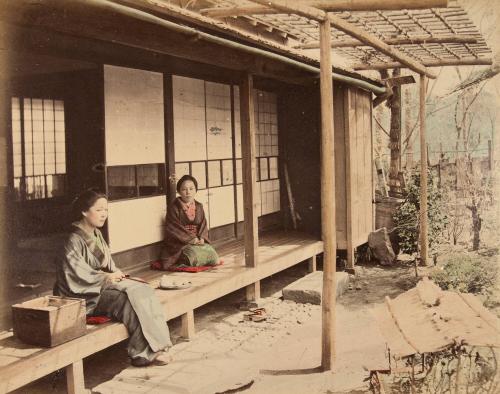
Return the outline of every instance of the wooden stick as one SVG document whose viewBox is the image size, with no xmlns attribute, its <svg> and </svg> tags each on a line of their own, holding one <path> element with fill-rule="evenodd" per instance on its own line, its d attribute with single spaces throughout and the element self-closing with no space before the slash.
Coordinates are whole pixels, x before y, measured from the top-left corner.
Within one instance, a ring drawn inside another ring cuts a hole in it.
<svg viewBox="0 0 500 394">
<path fill-rule="evenodd" d="M 241 134 L 242 156 L 243 191 L 244 209 L 244 230 L 245 252 L 245 260 L 246 266 L 251 267 L 257 266 L 258 254 L 258 235 L 257 202 L 256 193 L 257 189 L 256 176 L 255 143 L 255 126 L 254 111 L 253 88 L 253 79 L 252 75 L 248 74 L 244 76 L 240 89 Z"/>
<path fill-rule="evenodd" d="M 447 7 L 448 0 L 420 0 L 416 1 L 394 0 L 332 0 L 328 1 L 308 0 L 303 0 L 301 3 L 308 6 L 318 8 L 327 11 L 359 11 L 382 10 L 419 9 L 423 9 L 441 7 Z M 203 14 L 215 18 L 235 17 L 248 15 L 271 14 L 280 13 L 275 8 L 264 6 L 219 7 L 206 8 L 199 11 Z"/>
<path fill-rule="evenodd" d="M 285 182 L 286 186 L 290 212 L 292 220 L 293 228 L 295 230 L 297 230 L 297 217 L 295 209 L 295 202 L 293 198 L 291 187 L 288 170 L 287 165 L 285 162 L 284 166 L 284 170 Z"/>
<path fill-rule="evenodd" d="M 426 110 L 425 106 L 426 92 L 426 78 L 424 75 L 420 75 L 420 95 L 419 99 L 420 121 L 420 214 L 420 260 L 422 265 L 427 265 L 428 249 L 428 228 L 427 205 L 428 196 L 427 183 L 427 174 L 428 168 L 426 142 Z"/>
<path fill-rule="evenodd" d="M 324 245 L 323 270 L 322 327 L 322 369 L 332 370 L 335 360 L 335 327 L 336 281 L 335 277 L 336 267 L 336 245 L 335 188 L 334 131 L 333 85 L 331 75 L 332 60 L 331 55 L 331 27 L 329 22 L 326 20 L 320 23 L 320 39 L 321 43 L 320 56 L 320 82 L 321 104 L 321 193 L 322 237 Z"/>
<path fill-rule="evenodd" d="M 422 64 L 427 67 L 459 66 L 460 65 L 492 65 L 493 63 L 492 58 L 480 58 L 476 59 L 453 59 L 445 60 L 427 61 L 423 61 Z M 370 64 L 358 64 L 351 66 L 355 70 L 381 70 L 386 69 L 399 68 L 404 67 L 401 63 L 397 62 L 386 62 L 388 63 Z"/>
<path fill-rule="evenodd" d="M 328 20 L 333 27 L 376 49 L 382 53 L 400 62 L 405 66 L 418 73 L 423 74 L 432 79 L 436 78 L 435 74 L 427 70 L 424 66 L 414 59 L 397 49 L 386 44 L 380 39 L 370 34 L 364 30 L 346 21 L 339 17 L 316 8 L 300 5 L 290 5 L 289 2 L 282 0 L 250 0 L 254 2 L 270 6 L 279 10 L 291 13 L 320 22 Z M 331 48 L 331 42 L 329 48 Z"/>
<path fill-rule="evenodd" d="M 443 43 L 467 43 L 474 44 L 478 42 L 478 37 L 471 35 L 445 35 L 436 37 L 432 36 L 431 37 L 427 36 L 407 38 L 402 38 L 386 39 L 382 41 L 388 45 L 409 45 L 420 44 Z M 336 48 L 367 46 L 362 41 L 350 39 L 352 40 L 337 41 L 333 41 L 331 47 Z M 319 48 L 319 41 L 313 41 L 304 44 L 296 45 L 295 48 L 304 49 L 315 49 Z"/>
</svg>

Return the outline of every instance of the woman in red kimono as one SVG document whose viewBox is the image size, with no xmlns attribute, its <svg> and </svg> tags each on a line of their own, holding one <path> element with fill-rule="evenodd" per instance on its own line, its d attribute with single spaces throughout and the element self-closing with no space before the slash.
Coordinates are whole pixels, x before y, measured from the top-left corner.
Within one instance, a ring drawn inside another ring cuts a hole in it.
<svg viewBox="0 0 500 394">
<path fill-rule="evenodd" d="M 211 245 L 208 236 L 208 228 L 202 203 L 195 200 L 198 186 L 196 179 L 189 175 L 185 175 L 178 181 L 176 189 L 179 195 L 168 208 L 166 220 L 166 231 L 164 245 L 161 258 L 162 268 L 165 270 L 174 265 L 183 266 L 199 266 L 216 265 L 219 260 L 217 253 Z"/>
</svg>

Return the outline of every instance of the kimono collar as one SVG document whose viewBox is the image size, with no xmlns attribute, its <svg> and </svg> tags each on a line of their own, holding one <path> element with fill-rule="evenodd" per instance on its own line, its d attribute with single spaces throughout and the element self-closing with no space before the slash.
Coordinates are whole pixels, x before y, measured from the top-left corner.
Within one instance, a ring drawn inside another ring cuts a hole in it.
<svg viewBox="0 0 500 394">
<path fill-rule="evenodd" d="M 190 221 L 192 221 L 195 219 L 196 211 L 196 204 L 194 200 L 190 202 L 187 203 L 183 201 L 179 197 L 179 201 L 183 210 Z"/>
<path fill-rule="evenodd" d="M 96 241 L 94 237 L 85 230 L 84 229 L 79 222 L 73 222 L 72 225 L 72 232 L 78 234 L 85 242 L 89 248 L 91 252 L 98 260 L 101 264 L 101 267 L 105 267 L 108 265 L 109 255 L 98 246 Z M 100 237 L 99 230 L 95 230 L 95 237 Z"/>
</svg>

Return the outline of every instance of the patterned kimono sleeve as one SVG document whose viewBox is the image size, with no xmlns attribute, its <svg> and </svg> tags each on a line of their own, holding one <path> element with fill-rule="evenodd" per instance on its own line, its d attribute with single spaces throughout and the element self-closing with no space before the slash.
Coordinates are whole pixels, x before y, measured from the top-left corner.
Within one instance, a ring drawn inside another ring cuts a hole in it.
<svg viewBox="0 0 500 394">
<path fill-rule="evenodd" d="M 204 239 L 205 243 L 210 243 L 210 241 L 208 235 L 208 226 L 203 206 L 202 204 L 197 202 L 197 206 L 196 207 L 197 211 L 198 237 Z"/>
<path fill-rule="evenodd" d="M 98 295 L 107 278 L 107 274 L 99 270 L 94 269 L 90 264 L 89 258 L 89 254 L 85 255 L 84 251 L 87 247 L 85 243 L 75 237 L 71 237 L 66 244 L 64 250 L 64 255 L 61 261 L 61 267 L 63 276 L 68 288 L 72 293 L 86 295 L 84 296 Z"/>
</svg>

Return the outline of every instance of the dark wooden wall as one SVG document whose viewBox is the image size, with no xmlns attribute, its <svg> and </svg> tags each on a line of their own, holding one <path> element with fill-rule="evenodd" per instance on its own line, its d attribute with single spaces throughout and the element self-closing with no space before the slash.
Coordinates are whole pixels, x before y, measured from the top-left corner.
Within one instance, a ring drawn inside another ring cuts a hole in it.
<svg viewBox="0 0 500 394">
<path fill-rule="evenodd" d="M 83 190 L 90 187 L 94 187 L 104 190 L 104 172 L 99 170 L 98 164 L 105 161 L 104 155 L 102 109 L 102 80 L 100 76 L 100 69 L 71 72 L 48 74 L 26 77 L 16 77 L 12 82 L 9 92 L 10 96 L 20 95 L 28 97 L 45 98 L 55 98 L 64 100 L 65 108 L 67 188 L 67 192 L 64 197 L 44 200 L 36 200 L 12 203 L 15 207 L 15 232 L 18 239 L 50 234 L 63 231 L 69 224 L 71 200 Z M 11 165 L 12 160 L 9 156 L 7 165 Z M 7 122 L 6 129 L 11 130 Z"/>
<path fill-rule="evenodd" d="M 320 122 L 319 89 L 293 86 L 288 86 L 280 91 L 279 102 L 279 108 L 280 146 L 280 160 L 282 164 L 288 166 L 290 184 L 296 208 L 302 218 L 298 228 L 316 235 L 321 235 L 320 148 Z M 288 208 L 287 188 L 284 182 L 285 178 L 282 174 L 281 179 L 282 209 L 285 213 L 287 226 L 291 228 L 290 212 Z"/>
</svg>

